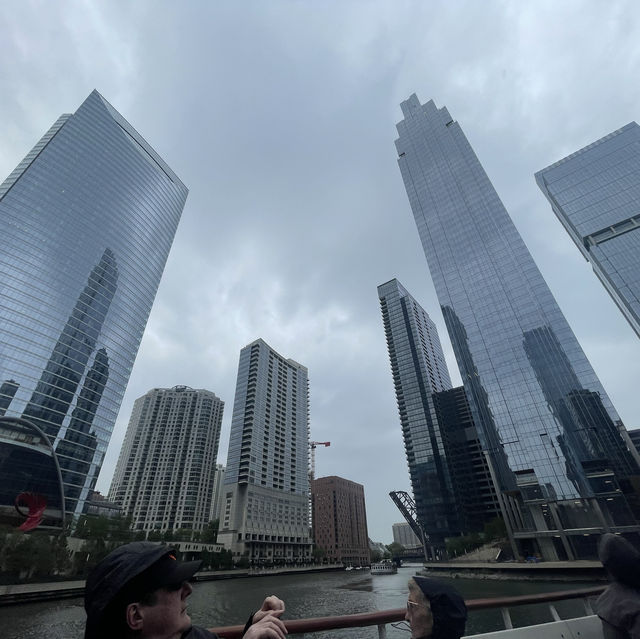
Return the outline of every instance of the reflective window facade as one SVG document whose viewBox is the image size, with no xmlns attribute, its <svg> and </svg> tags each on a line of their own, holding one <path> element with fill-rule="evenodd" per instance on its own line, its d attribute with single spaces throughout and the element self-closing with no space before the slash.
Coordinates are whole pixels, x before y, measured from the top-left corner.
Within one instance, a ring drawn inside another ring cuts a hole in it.
<svg viewBox="0 0 640 639">
<path fill-rule="evenodd" d="M 606 500 L 590 481 L 597 474 L 612 472 L 616 482 L 639 473 L 637 456 L 630 451 L 630 443 L 624 427 L 458 123 L 442 108 L 430 101 L 422 105 L 414 94 L 401 105 L 404 118 L 397 126 L 399 165 L 408 195 L 483 448 L 488 452 L 506 517 L 514 529 L 521 532 L 560 528 L 555 512 L 544 513 L 549 501 L 583 500 L 592 526 L 602 526 L 599 507 L 606 508 Z M 542 555 L 553 558 L 558 549 L 543 535 L 536 536 Z M 563 551 L 570 555 L 574 547 L 563 538 Z"/>
<path fill-rule="evenodd" d="M 482 530 L 485 523 L 500 514 L 497 498 L 464 389 L 451 387 L 450 379 L 436 327 L 427 313 L 395 278 L 378 287 L 378 291 L 412 487 L 418 518 L 431 546 L 442 546 L 446 537 Z"/>
<path fill-rule="evenodd" d="M 461 531 L 451 472 L 446 454 L 444 437 L 434 404 L 434 393 L 452 388 L 436 326 L 426 312 L 396 279 L 378 286 L 378 291 L 399 412 L 412 488 L 418 519 L 433 544 L 443 543 L 445 537 L 457 534 Z"/>
<path fill-rule="evenodd" d="M 187 194 L 186 187 L 141 136 L 100 94 L 94 90 L 74 114 L 61 116 L 0 187 L 0 219 L 3 241 L 0 257 L 0 413 L 30 420 L 46 433 L 57 452 L 65 486 L 66 510 L 80 514 L 85 499 L 94 487 Z M 19 482 L 11 489 L 20 492 Z"/>
<path fill-rule="evenodd" d="M 563 224 L 578 247 L 638 335 L 640 336 L 640 128 L 634 121 L 535 174 L 536 181 L 551 204 L 553 211 Z"/>
<path fill-rule="evenodd" d="M 217 457 L 224 403 L 211 391 L 180 386 L 167 389 L 154 389 L 136 400 L 109 492 L 110 500 L 122 507 L 122 512 L 130 517 L 136 530 L 165 532 L 182 528 L 200 531 L 210 522 Z"/>
</svg>

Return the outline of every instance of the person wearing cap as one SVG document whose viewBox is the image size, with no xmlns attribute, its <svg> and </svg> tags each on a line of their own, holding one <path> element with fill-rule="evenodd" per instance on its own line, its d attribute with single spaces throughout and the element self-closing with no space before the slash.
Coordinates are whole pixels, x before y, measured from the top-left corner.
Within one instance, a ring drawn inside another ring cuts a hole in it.
<svg viewBox="0 0 640 639">
<path fill-rule="evenodd" d="M 215 639 L 216 635 L 203 628 L 193 626 L 186 610 L 186 600 L 193 591 L 189 581 L 201 566 L 201 561 L 184 562 L 178 561 L 172 548 L 150 542 L 133 542 L 116 548 L 95 567 L 87 579 L 85 589 L 85 608 L 87 615 L 84 639 L 123 639 L 129 637 L 144 639 Z M 264 600 L 262 607 L 250 617 L 243 634 L 246 639 L 284 639 L 287 632 L 283 622 L 279 618 L 285 609 L 283 601 L 273 595 Z"/>
<path fill-rule="evenodd" d="M 599 557 L 608 574 L 611 583 L 596 601 L 596 611 L 601 620 L 605 639 L 640 639 L 640 553 L 625 539 L 615 534 L 607 533 L 601 536 L 599 547 Z"/>
<path fill-rule="evenodd" d="M 437 580 L 417 575 L 409 580 L 408 584 L 409 592 L 405 617 L 411 628 L 411 639 L 460 639 L 464 634 L 467 615 L 467 609 L 463 598 L 455 589 Z"/>
</svg>

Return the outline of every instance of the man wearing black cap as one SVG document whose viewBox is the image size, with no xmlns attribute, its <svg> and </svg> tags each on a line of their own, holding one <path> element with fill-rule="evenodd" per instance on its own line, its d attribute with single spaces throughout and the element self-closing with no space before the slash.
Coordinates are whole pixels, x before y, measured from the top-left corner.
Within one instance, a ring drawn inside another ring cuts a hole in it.
<svg viewBox="0 0 640 639">
<path fill-rule="evenodd" d="M 95 567 L 87 579 L 85 590 L 85 609 L 87 613 L 85 639 L 123 639 L 127 637 L 137 637 L 144 639 L 215 639 L 216 635 L 202 628 L 192 626 L 190 618 L 186 611 L 186 600 L 193 590 L 188 581 L 200 567 L 201 562 L 177 562 L 174 549 L 149 542 L 133 542 L 117 548 Z M 265 599 L 261 609 L 252 615 L 245 629 L 244 638 L 249 639 L 285 639 L 286 629 L 279 617 L 284 611 L 284 604 L 278 597 L 270 596 Z"/>
<path fill-rule="evenodd" d="M 411 639 L 460 639 L 464 634 L 467 612 L 464 600 L 456 590 L 445 584 L 436 580 L 416 575 L 408 581 L 409 592 L 405 619 L 411 626 Z"/>
</svg>

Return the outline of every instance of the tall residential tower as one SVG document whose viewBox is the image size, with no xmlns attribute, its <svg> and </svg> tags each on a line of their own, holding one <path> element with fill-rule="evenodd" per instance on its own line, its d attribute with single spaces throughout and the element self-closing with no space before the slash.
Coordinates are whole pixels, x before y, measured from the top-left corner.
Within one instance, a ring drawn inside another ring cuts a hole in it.
<svg viewBox="0 0 640 639">
<path fill-rule="evenodd" d="M 435 412 L 433 393 L 451 388 L 450 378 L 435 325 L 426 312 L 397 280 L 394 279 L 378 287 L 378 291 L 409 470 L 413 494 L 419 521 L 432 543 L 442 544 L 445 538 L 461 531 L 451 472 L 446 455 L 442 429 Z"/>
<path fill-rule="evenodd" d="M 640 337 L 640 128 L 636 122 L 630 123 L 535 174 L 537 183 L 549 201 L 554 212 L 635 331 Z"/>
<path fill-rule="evenodd" d="M 640 467 L 622 423 L 458 123 L 454 121 L 446 108 L 437 108 L 433 101 L 421 105 L 415 94 L 401 104 L 404 118 L 397 126 L 399 138 L 396 142 L 399 165 L 476 425 L 486 452 L 515 549 L 519 554 L 541 553 L 546 559 L 593 557 L 599 533 L 606 530 L 619 531 L 637 530 L 637 521 L 629 509 L 635 498 L 632 487 Z"/>
<path fill-rule="evenodd" d="M 0 226 L 2 230 L 2 256 L 0 260 L 0 411 L 10 417 L 23 417 L 43 431 L 55 448 L 62 474 L 67 512 L 79 514 L 96 481 L 188 192 L 178 177 L 142 137 L 97 91 L 93 91 L 74 114 L 62 115 L 0 186 Z M 18 476 L 0 478 L 16 496 L 25 488 Z"/>
<path fill-rule="evenodd" d="M 284 358 L 259 338 L 241 350 L 233 412 L 228 456 L 225 475 L 218 542 L 231 549 L 236 558 L 245 557 L 253 564 L 276 563 L 302 563 L 310 557 L 311 551 L 309 512 L 309 398 L 307 369 L 293 360 Z"/>
<path fill-rule="evenodd" d="M 396 279 L 378 287 L 378 291 L 408 464 L 418 521 L 427 535 L 427 553 L 444 549 L 445 538 L 482 529 L 487 521 L 497 516 L 497 499 L 463 387 L 452 388 L 436 327 L 426 312 Z"/>
<path fill-rule="evenodd" d="M 180 529 L 203 530 L 211 519 L 216 462 L 224 404 L 212 391 L 181 386 L 154 389 L 136 400 L 109 492 L 109 498 L 121 507 L 124 515 L 131 517 L 134 530 L 163 533 Z"/>
</svg>

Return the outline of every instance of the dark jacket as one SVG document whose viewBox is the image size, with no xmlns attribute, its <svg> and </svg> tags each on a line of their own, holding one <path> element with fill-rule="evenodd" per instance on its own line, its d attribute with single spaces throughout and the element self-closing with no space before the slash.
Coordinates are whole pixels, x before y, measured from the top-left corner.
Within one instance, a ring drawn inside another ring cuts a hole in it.
<svg viewBox="0 0 640 639">
<path fill-rule="evenodd" d="M 604 636 L 608 639 L 640 639 L 640 554 L 630 543 L 620 536 L 608 533 L 602 536 L 599 549 L 599 556 L 609 576 L 611 583 L 605 591 L 598 599 L 596 603 L 596 612 L 603 622 Z"/>
</svg>

